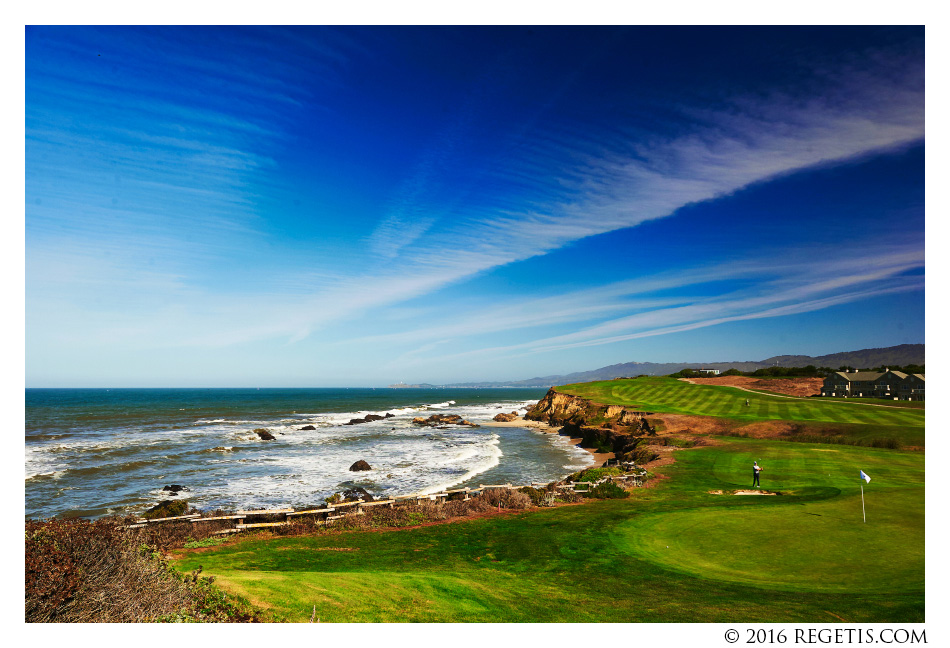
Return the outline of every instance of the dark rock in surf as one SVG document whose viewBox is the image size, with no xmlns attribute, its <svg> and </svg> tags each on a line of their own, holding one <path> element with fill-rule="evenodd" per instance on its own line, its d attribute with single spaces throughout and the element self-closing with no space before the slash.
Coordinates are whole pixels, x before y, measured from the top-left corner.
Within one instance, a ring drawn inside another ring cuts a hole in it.
<svg viewBox="0 0 950 648">
<path fill-rule="evenodd" d="M 143 518 L 148 519 L 153 519 L 169 517 L 175 517 L 184 515 L 187 509 L 187 500 L 166 500 L 149 509 L 143 514 Z"/>
<path fill-rule="evenodd" d="M 275 440 L 275 437 L 271 434 L 269 430 L 265 429 L 255 429 L 254 432 L 263 440 Z"/>
<path fill-rule="evenodd" d="M 412 424 L 433 427 L 437 427 L 448 424 L 455 425 L 462 425 L 474 427 L 478 427 L 477 425 L 463 419 L 460 415 L 452 414 L 433 414 L 427 418 L 421 417 L 415 417 Z"/>
<path fill-rule="evenodd" d="M 311 431 L 317 429 L 312 425 L 308 425 L 298 429 L 302 431 L 306 431 L 310 430 Z"/>
<path fill-rule="evenodd" d="M 394 415 L 387 413 L 385 416 L 370 414 L 362 418 L 352 419 L 343 425 L 354 425 L 362 423 L 383 420 L 387 418 L 392 418 Z"/>
<path fill-rule="evenodd" d="M 363 471 L 372 470 L 372 468 L 367 462 L 363 460 L 359 460 L 350 466 L 349 471 Z"/>
<path fill-rule="evenodd" d="M 189 491 L 190 489 L 186 487 L 179 485 L 167 485 L 162 488 L 162 491 L 176 493 L 183 491 Z"/>
<path fill-rule="evenodd" d="M 366 490 L 360 487 L 353 487 L 341 493 L 345 502 L 356 501 L 362 501 L 369 502 L 374 501 L 374 497 Z"/>
</svg>

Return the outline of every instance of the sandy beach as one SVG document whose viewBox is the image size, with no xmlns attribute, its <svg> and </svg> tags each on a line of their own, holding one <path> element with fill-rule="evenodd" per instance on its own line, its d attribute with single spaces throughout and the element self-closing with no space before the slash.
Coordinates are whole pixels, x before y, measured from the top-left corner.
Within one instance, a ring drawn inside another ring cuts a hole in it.
<svg viewBox="0 0 950 648">
<path fill-rule="evenodd" d="M 508 422 L 488 421 L 479 424 L 488 427 L 525 427 L 537 429 L 547 433 L 558 434 L 561 429 L 544 422 L 524 419 L 520 417 Z M 590 453 L 594 459 L 594 467 L 600 467 L 609 459 L 615 459 L 615 453 L 601 453 L 589 448 L 584 448 L 581 444 L 584 439 L 577 437 L 568 437 L 571 444 L 578 446 Z"/>
</svg>

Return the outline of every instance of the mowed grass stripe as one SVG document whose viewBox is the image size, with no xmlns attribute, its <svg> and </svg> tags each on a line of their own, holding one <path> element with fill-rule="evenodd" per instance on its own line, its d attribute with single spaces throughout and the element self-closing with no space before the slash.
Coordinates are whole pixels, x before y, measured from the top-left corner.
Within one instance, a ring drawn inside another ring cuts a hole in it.
<svg viewBox="0 0 950 648">
<path fill-rule="evenodd" d="M 787 398 L 749 392 L 730 387 L 692 384 L 665 377 L 649 377 L 635 379 L 573 384 L 557 388 L 562 392 L 579 396 L 601 403 L 624 405 L 647 411 L 716 416 L 744 420 L 784 420 L 920 427 L 924 427 L 924 410 L 911 408 L 898 409 L 859 404 L 851 402 Z M 750 406 L 744 405 L 748 398 Z"/>
</svg>

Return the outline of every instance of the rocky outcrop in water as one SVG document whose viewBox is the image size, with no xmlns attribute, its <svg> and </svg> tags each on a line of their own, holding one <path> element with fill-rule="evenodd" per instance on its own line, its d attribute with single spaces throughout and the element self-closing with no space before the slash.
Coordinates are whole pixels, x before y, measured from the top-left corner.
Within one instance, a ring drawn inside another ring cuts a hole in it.
<svg viewBox="0 0 950 648">
<path fill-rule="evenodd" d="M 497 414 L 493 419 L 494 421 L 499 422 L 512 422 L 518 418 L 517 412 L 511 412 L 510 414 L 502 413 Z"/>
<path fill-rule="evenodd" d="M 382 420 L 395 417 L 392 413 L 387 413 L 385 416 L 370 414 L 363 418 L 352 419 L 343 425 L 354 425 L 367 422 Z"/>
<path fill-rule="evenodd" d="M 275 440 L 276 437 L 274 437 L 269 430 L 261 428 L 263 429 L 255 429 L 254 432 L 263 440 Z"/>
<path fill-rule="evenodd" d="M 342 496 L 344 502 L 358 501 L 371 502 L 376 500 L 368 491 L 361 487 L 352 487 L 347 490 L 343 491 Z"/>
<path fill-rule="evenodd" d="M 452 414 L 433 414 L 427 418 L 423 417 L 415 417 L 412 424 L 433 427 L 449 425 L 461 425 L 475 427 L 479 426 L 463 419 L 460 415 Z"/>
<path fill-rule="evenodd" d="M 187 502 L 184 500 L 166 500 L 150 508 L 141 516 L 146 519 L 153 519 L 169 517 L 177 517 L 185 514 L 187 510 Z"/>
<path fill-rule="evenodd" d="M 299 428 L 299 430 L 304 431 L 312 431 L 316 429 L 313 425 L 308 425 L 301 428 Z"/>
<path fill-rule="evenodd" d="M 365 471 L 372 470 L 372 467 L 364 460 L 359 460 L 350 466 L 349 471 Z"/>
</svg>

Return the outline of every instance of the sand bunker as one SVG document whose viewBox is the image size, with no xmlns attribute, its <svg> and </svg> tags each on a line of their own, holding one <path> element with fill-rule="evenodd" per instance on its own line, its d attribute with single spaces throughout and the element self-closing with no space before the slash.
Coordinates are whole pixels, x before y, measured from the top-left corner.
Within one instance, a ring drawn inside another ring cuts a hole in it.
<svg viewBox="0 0 950 648">
<path fill-rule="evenodd" d="M 738 490 L 733 493 L 735 495 L 776 495 L 776 493 L 767 491 L 755 490 Z"/>
</svg>

